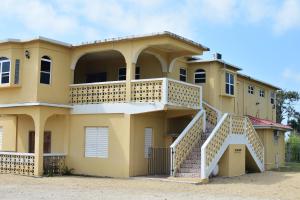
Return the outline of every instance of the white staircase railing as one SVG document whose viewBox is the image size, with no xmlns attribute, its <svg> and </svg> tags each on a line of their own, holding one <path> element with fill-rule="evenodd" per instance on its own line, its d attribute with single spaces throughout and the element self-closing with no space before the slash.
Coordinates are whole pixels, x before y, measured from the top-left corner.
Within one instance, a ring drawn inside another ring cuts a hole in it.
<svg viewBox="0 0 300 200">
<path fill-rule="evenodd" d="M 215 108 L 209 104 L 203 101 L 203 104 L 202 105 L 206 112 L 206 120 L 209 126 L 211 127 L 215 127 L 220 119 L 221 119 L 222 115 L 222 112 Z"/>
<path fill-rule="evenodd" d="M 205 115 L 205 110 L 200 110 L 193 119 L 183 131 L 170 147 L 171 149 L 171 175 L 174 176 L 180 167 L 180 166 L 189 154 L 193 148 L 195 144 L 197 144 L 200 139 L 206 128 Z"/>
<path fill-rule="evenodd" d="M 227 148 L 231 144 L 245 144 L 256 163 L 260 171 L 264 171 L 264 148 L 262 143 L 260 139 L 247 116 L 245 117 L 234 116 L 227 113 L 222 116 L 222 117 L 214 129 L 211 134 L 201 148 L 201 179 L 207 179 L 211 173 L 218 163 Z"/>
</svg>

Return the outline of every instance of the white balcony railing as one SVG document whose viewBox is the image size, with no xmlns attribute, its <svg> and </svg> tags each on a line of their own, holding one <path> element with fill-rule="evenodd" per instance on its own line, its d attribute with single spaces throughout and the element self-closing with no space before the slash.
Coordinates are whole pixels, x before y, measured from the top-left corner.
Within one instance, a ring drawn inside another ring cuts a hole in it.
<svg viewBox="0 0 300 200">
<path fill-rule="evenodd" d="M 200 109 L 202 101 L 202 90 L 201 86 L 196 85 L 183 82 L 171 79 L 165 78 L 160 78 L 158 79 L 151 79 L 133 80 L 131 83 L 131 102 L 136 103 L 158 103 L 158 102 L 172 106 L 187 107 L 187 108 Z M 86 84 L 74 84 L 70 85 L 70 103 L 74 105 L 92 104 L 111 103 L 129 103 L 126 100 L 126 81 L 117 81 L 113 82 L 90 83 Z"/>
</svg>

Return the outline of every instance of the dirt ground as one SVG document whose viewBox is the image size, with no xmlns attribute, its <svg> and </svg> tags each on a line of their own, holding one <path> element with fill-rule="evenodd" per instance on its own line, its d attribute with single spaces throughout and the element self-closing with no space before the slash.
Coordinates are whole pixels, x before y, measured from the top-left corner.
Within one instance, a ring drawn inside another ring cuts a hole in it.
<svg viewBox="0 0 300 200">
<path fill-rule="evenodd" d="M 120 179 L 104 178 L 82 177 L 75 176 L 55 177 L 34 178 L 21 176 L 7 175 L 0 175 L 0 199 L 20 199 L 24 200 L 35 199 L 73 199 L 71 200 L 84 199 L 92 200 L 96 199 L 105 200 L 107 199 L 138 200 L 145 199 L 158 200 L 186 200 L 191 199 L 204 200 L 248 200 L 252 199 L 263 200 L 275 200 L 279 199 L 286 200 L 300 200 L 300 172 L 266 172 L 262 174 L 250 174 L 233 178 L 213 178 L 209 184 L 203 184 L 197 185 L 185 183 L 167 182 L 156 180 L 150 180 L 142 178 L 134 179 Z"/>
</svg>

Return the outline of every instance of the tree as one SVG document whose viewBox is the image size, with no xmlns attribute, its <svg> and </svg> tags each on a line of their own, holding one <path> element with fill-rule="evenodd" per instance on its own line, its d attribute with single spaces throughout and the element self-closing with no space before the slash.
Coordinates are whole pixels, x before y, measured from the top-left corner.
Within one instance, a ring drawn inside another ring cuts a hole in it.
<svg viewBox="0 0 300 200">
<path fill-rule="evenodd" d="M 287 117 L 287 121 L 290 121 L 295 115 L 297 113 L 294 106 L 294 103 L 300 100 L 300 93 L 299 93 L 295 91 L 288 91 L 282 90 L 278 92 L 276 98 L 276 120 L 279 124 L 280 123 Z"/>
<path fill-rule="evenodd" d="M 299 134 L 300 134 L 300 114 L 299 112 L 295 112 L 294 116 L 293 117 L 293 118 L 288 121 L 288 125 L 292 127 L 294 131 L 295 132 Z"/>
</svg>

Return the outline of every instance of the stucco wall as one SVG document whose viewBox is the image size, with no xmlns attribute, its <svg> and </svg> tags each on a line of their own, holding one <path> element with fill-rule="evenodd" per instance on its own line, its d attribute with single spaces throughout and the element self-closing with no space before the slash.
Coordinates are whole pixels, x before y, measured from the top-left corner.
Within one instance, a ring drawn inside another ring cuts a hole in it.
<svg viewBox="0 0 300 200">
<path fill-rule="evenodd" d="M 70 135 L 69 152 L 67 160 L 67 165 L 71 168 L 75 169 L 74 173 L 79 174 L 102 176 L 121 177 L 129 177 L 129 159 L 130 137 L 130 117 L 122 114 L 104 114 L 102 115 L 72 115 L 70 118 Z M 108 158 L 89 158 L 85 157 L 85 127 L 108 127 L 109 133 Z"/>
<path fill-rule="evenodd" d="M 236 144 L 232 145 L 229 145 L 229 146 L 221 158 L 219 162 L 219 175 L 222 176 L 226 177 L 239 176 L 245 174 L 245 155 L 246 157 L 245 148 L 246 148 L 245 145 L 241 145 Z"/>
<path fill-rule="evenodd" d="M 278 167 L 275 161 L 277 155 L 278 157 L 278 164 L 279 166 L 283 166 L 285 163 L 285 147 L 284 134 L 281 130 L 280 133 L 279 131 L 280 135 L 277 143 L 274 138 L 274 134 L 272 129 L 260 129 L 256 130 L 262 140 L 263 143 L 265 148 L 265 167 L 267 170 Z"/>
<path fill-rule="evenodd" d="M 154 113 L 134 115 L 133 118 L 134 122 L 133 127 L 133 131 L 131 132 L 131 136 L 133 143 L 131 146 L 131 163 L 130 168 L 131 172 L 131 176 L 147 175 L 148 171 L 148 161 L 145 157 L 144 153 L 145 137 L 144 133 L 146 128 L 153 128 L 153 147 L 166 147 L 165 140 L 166 139 L 165 132 L 165 115 L 162 111 L 158 113 Z"/>
<path fill-rule="evenodd" d="M 0 117 L 0 129 L 1 127 L 3 132 L 2 139 L 2 149 L 0 149 L 0 151 L 16 151 L 16 117 L 14 116 L 2 116 L 4 117 Z"/>
</svg>

